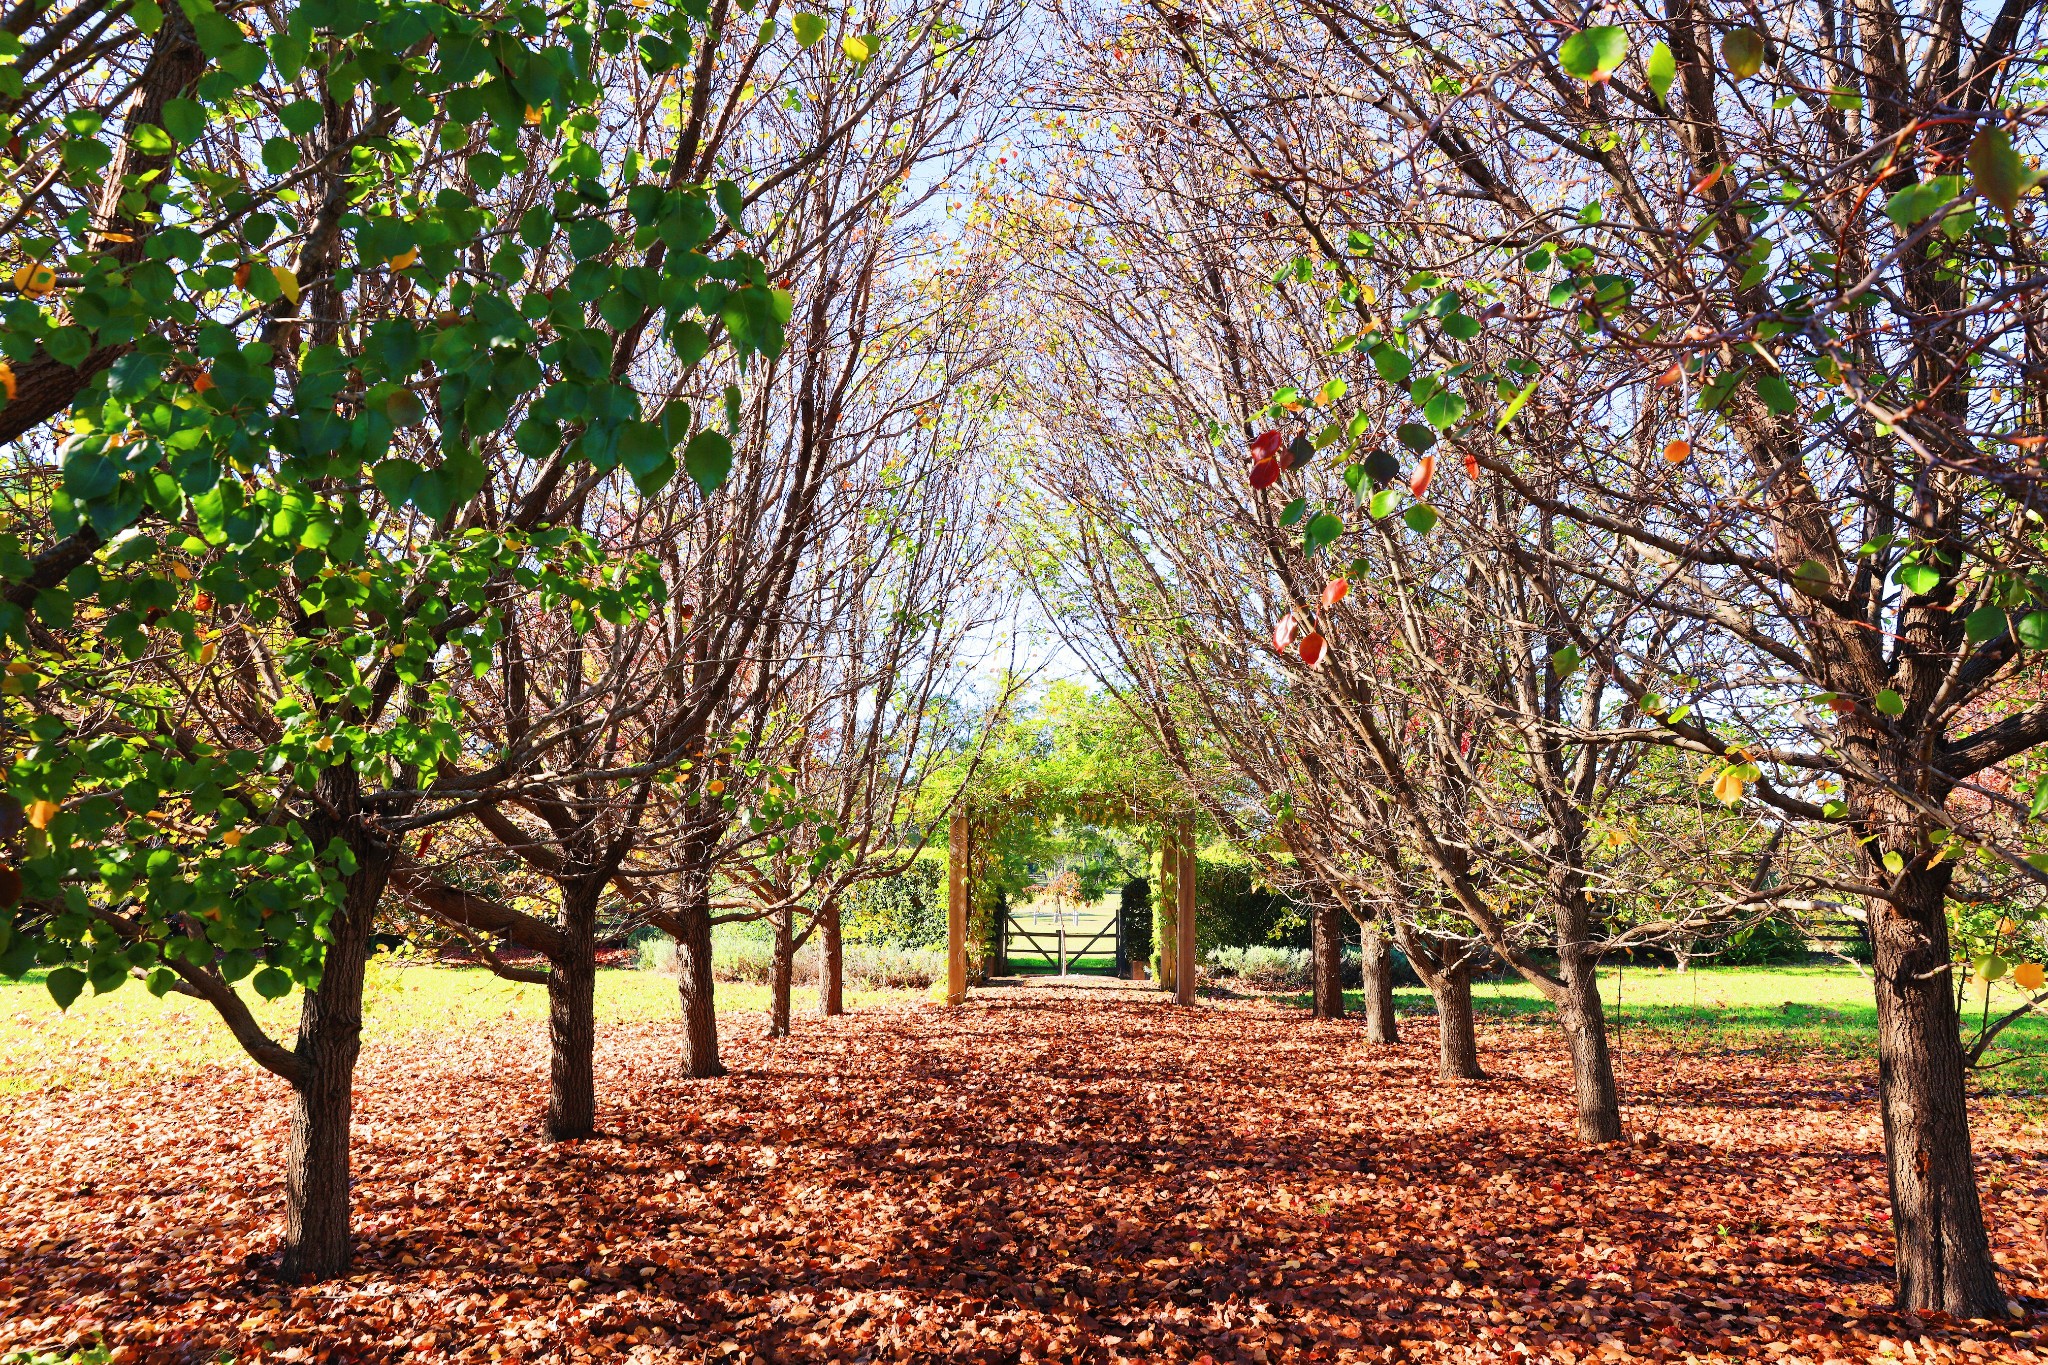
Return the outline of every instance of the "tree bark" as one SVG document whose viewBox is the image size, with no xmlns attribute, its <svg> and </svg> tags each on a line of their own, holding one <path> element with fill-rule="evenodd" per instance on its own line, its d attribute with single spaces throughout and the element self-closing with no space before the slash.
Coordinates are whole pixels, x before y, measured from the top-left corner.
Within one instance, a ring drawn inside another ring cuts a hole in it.
<svg viewBox="0 0 2048 1365">
<path fill-rule="evenodd" d="M 360 1049 L 364 976 L 375 912 L 392 867 L 392 851 L 354 819 L 361 790 L 354 771 L 336 767 L 322 777 L 318 791 L 327 810 L 336 813 L 309 822 L 317 846 L 324 847 L 340 836 L 356 855 L 356 870 L 344 881 L 344 903 L 331 922 L 333 939 L 326 950 L 319 985 L 305 994 L 294 1051 L 306 1070 L 295 1086 L 287 1138 L 285 1224 L 279 1263 L 280 1277 L 291 1284 L 345 1275 L 350 1261 L 351 1182 L 349 1153 L 353 1072 Z"/>
<path fill-rule="evenodd" d="M 563 885 L 562 954 L 552 960 L 548 983 L 551 1056 L 549 1101 L 546 1122 L 549 1135 L 556 1140 L 580 1140 L 595 1134 L 594 1055 L 595 912 L 602 884 L 583 886 L 571 883 Z"/>
<path fill-rule="evenodd" d="M 1439 1021 L 1439 1079 L 1486 1079 L 1478 1059 L 1470 977 L 1467 970 L 1449 970 L 1437 973 L 1429 984 Z"/>
<path fill-rule="evenodd" d="M 784 906 L 771 915 L 774 937 L 771 977 L 771 996 L 767 1035 L 772 1038 L 787 1038 L 791 1031 L 791 1002 L 794 948 L 793 917 L 790 907 Z"/>
<path fill-rule="evenodd" d="M 820 942 L 819 987 L 819 1008 L 821 1016 L 832 1017 L 844 1014 L 843 968 L 844 954 L 840 911 L 837 903 L 830 903 L 822 909 L 817 932 Z"/>
<path fill-rule="evenodd" d="M 1618 1141 L 1622 1135 L 1618 1096 L 1597 982 L 1597 960 L 1580 941 L 1563 943 L 1559 959 L 1566 992 L 1559 1005 L 1559 1017 L 1571 1059 L 1579 1137 L 1591 1143 Z"/>
<path fill-rule="evenodd" d="M 1395 1045 L 1399 1043 L 1398 1028 L 1394 1007 L 1392 948 L 1378 921 L 1364 924 L 1362 931 L 1362 961 L 1365 1026 L 1368 1041 L 1377 1044 Z"/>
<path fill-rule="evenodd" d="M 1959 1318 L 2004 1316 L 2006 1300 L 1991 1256 L 1974 1173 L 1962 1050 L 1945 915 L 1948 866 L 1927 868 L 1918 859 L 1892 884 L 1896 902 L 1873 901 L 1869 907 L 1879 1028 L 1880 1097 L 1895 1239 L 1898 1305 L 1905 1310 L 1941 1310 Z"/>
<path fill-rule="evenodd" d="M 683 1070 L 688 1077 L 709 1078 L 726 1074 L 718 1056 L 718 1038 L 715 1012 L 709 888 L 708 882 L 689 897 L 680 918 L 683 932 L 678 939 L 678 979 L 683 1025 Z"/>
<path fill-rule="evenodd" d="M 1334 1020 L 1344 1017 L 1342 970 L 1344 938 L 1339 917 L 1341 911 L 1333 904 L 1319 904 L 1311 910 L 1311 943 L 1314 1017 L 1319 1020 Z"/>
</svg>

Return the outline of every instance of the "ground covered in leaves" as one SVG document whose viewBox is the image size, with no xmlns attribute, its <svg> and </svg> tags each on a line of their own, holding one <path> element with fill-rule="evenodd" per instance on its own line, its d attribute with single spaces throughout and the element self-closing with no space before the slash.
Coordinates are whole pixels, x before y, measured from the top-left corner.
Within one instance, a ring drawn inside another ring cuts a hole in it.
<svg viewBox="0 0 2048 1365">
<path fill-rule="evenodd" d="M 1526 1023 L 1482 1032 L 1487 1083 L 1439 1084 L 1430 1019 L 1409 1020 L 1401 1047 L 1369 1047 L 1355 1023 L 1321 1024 L 1258 1001 L 1176 1010 L 1147 995 L 1034 987 L 979 992 L 965 1010 L 881 1009 L 800 1027 L 793 1040 L 728 1039 L 728 1079 L 677 1080 L 671 1025 L 612 1025 L 600 1043 L 602 1140 L 550 1146 L 537 1130 L 546 1054 L 528 1021 L 367 1052 L 358 1080 L 358 1273 L 339 1283 L 286 1290 L 263 1275 L 277 1237 L 286 1101 L 280 1086 L 227 1067 L 152 1086 L 85 1085 L 0 1099 L 0 1351 L 110 1348 L 114 1361 L 487 1359 L 562 1360 L 1681 1360 L 2048 1359 L 2048 1143 L 2003 1110 L 1979 1114 L 1979 1153 L 1993 1235 L 2024 1316 L 1995 1326 L 1891 1315 L 1883 1177 L 1869 1076 L 1837 1057 L 1684 1053 L 1630 1041 L 1621 1055 L 1631 1141 L 1590 1150 L 1572 1140 L 1564 1059 L 1554 1031 Z"/>
</svg>

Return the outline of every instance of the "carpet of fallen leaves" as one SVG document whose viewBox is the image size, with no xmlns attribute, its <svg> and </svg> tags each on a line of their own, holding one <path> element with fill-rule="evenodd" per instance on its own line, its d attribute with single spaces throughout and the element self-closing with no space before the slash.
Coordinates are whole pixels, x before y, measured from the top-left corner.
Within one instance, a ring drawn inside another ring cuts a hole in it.
<svg viewBox="0 0 2048 1365">
<path fill-rule="evenodd" d="M 0 1100 L 0 1348 L 74 1349 L 102 1341 L 117 1361 L 282 1360 L 1182 1361 L 2044 1359 L 2048 1340 L 2048 1154 L 2037 1132 L 1999 1111 L 1979 1114 L 1979 1164 L 2001 1262 L 2025 1316 L 1995 1325 L 1891 1314 L 1883 1177 L 1869 1076 L 1841 1059 L 1621 1050 L 1631 1140 L 1600 1150 L 1573 1141 L 1563 1055 L 1553 1030 L 1504 1024 L 1481 1033 L 1488 1082 L 1439 1084 L 1430 1019 L 1409 1020 L 1401 1047 L 1370 1047 L 1357 1028 L 1250 1001 L 1177 1011 L 1149 996 L 1036 988 L 981 992 L 963 1009 L 901 1008 L 801 1024 L 794 1040 L 728 1039 L 728 1079 L 677 1080 L 668 1027 L 615 1028 L 600 1044 L 602 1139 L 550 1146 L 537 1133 L 546 1055 L 524 1026 L 366 1054 L 358 1079 L 356 1275 L 336 1283 L 287 1290 L 262 1274 L 276 1243 L 286 1099 L 272 1082 L 225 1068 L 162 1086 L 70 1090 Z"/>
</svg>

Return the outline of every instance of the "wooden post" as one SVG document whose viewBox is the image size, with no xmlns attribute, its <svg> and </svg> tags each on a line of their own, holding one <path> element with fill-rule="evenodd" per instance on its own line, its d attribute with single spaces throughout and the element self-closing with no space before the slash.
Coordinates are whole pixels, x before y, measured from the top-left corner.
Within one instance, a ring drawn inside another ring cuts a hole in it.
<svg viewBox="0 0 2048 1365">
<path fill-rule="evenodd" d="M 1174 990 L 1176 937 L 1170 931 L 1175 923 L 1175 901 L 1173 894 L 1178 872 L 1177 833 L 1172 825 L 1163 825 L 1161 832 L 1160 859 L 1160 875 L 1153 899 L 1154 948 L 1159 964 L 1156 986 L 1161 992 Z"/>
<path fill-rule="evenodd" d="M 947 1004 L 953 1006 L 964 1003 L 966 991 L 966 966 L 968 827 L 967 816 L 955 813 L 951 821 L 949 845 L 949 875 Z"/>
<path fill-rule="evenodd" d="M 1194 1005 L 1197 974 L 1195 922 L 1195 846 L 1192 820 L 1184 817 L 1179 823 L 1176 842 L 1178 846 L 1176 885 L 1176 972 L 1174 982 L 1176 1004 Z"/>
</svg>

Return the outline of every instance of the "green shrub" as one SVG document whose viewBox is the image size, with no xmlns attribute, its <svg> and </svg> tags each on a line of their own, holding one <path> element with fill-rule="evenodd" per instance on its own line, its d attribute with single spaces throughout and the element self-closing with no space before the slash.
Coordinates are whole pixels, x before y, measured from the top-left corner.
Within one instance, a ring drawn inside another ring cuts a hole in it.
<svg viewBox="0 0 2048 1365">
<path fill-rule="evenodd" d="M 847 891 L 841 906 L 842 936 L 847 943 L 917 948 L 946 944 L 948 935 L 945 864 L 939 859 L 920 857 L 897 875 L 859 883 Z"/>
</svg>

